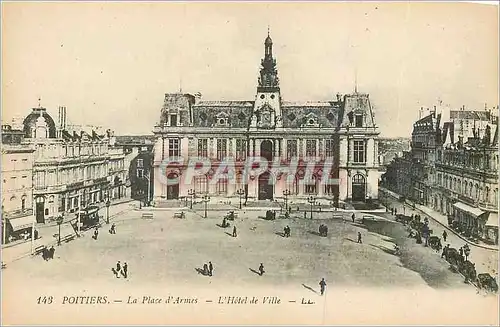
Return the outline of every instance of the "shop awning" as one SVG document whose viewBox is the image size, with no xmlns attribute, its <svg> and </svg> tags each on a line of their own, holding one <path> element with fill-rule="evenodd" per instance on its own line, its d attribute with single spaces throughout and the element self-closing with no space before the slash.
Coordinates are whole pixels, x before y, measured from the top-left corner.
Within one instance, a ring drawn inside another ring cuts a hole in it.
<svg viewBox="0 0 500 327">
<path fill-rule="evenodd" d="M 13 219 L 9 219 L 9 223 L 10 223 L 14 231 L 18 231 L 24 229 L 32 227 L 34 222 L 35 222 L 35 217 L 31 215 L 27 216 Z"/>
<path fill-rule="evenodd" d="M 461 202 L 457 202 L 453 204 L 453 207 L 470 214 L 477 218 L 478 217 L 486 213 L 478 208 L 470 206 Z"/>
<path fill-rule="evenodd" d="M 494 212 L 490 212 L 488 219 L 485 225 L 485 226 L 498 227 L 498 213 Z"/>
</svg>

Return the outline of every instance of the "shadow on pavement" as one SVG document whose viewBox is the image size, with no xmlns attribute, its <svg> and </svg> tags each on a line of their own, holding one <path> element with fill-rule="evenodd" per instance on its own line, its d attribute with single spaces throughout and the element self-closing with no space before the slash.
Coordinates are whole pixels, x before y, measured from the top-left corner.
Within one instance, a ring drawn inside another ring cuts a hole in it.
<svg viewBox="0 0 500 327">
<path fill-rule="evenodd" d="M 318 292 L 311 287 L 307 285 L 303 284 L 302 285 L 303 287 L 315 293 L 316 294 L 318 294 Z"/>
<path fill-rule="evenodd" d="M 257 271 L 251 268 L 249 268 L 249 270 L 256 274 L 260 276 L 260 273 Z"/>
<path fill-rule="evenodd" d="M 315 231 L 313 231 L 309 230 L 308 233 L 313 235 L 320 236 L 321 236 L 319 232 Z"/>
</svg>

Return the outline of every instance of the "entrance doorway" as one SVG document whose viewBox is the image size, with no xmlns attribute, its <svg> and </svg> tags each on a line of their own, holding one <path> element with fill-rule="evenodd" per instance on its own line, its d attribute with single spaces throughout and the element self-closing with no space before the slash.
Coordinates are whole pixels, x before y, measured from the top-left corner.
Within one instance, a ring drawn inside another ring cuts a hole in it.
<svg viewBox="0 0 500 327">
<path fill-rule="evenodd" d="M 174 173 L 171 173 L 167 175 L 167 178 L 169 182 L 169 185 L 167 185 L 167 200 L 179 199 L 179 185 L 178 180 L 176 184 L 170 184 L 173 180 L 177 179 L 178 175 Z"/>
<path fill-rule="evenodd" d="M 45 223 L 44 204 L 44 198 L 40 197 L 36 199 L 35 214 L 37 223 Z"/>
<path fill-rule="evenodd" d="M 273 160 L 273 142 L 269 140 L 265 140 L 261 142 L 260 149 L 260 156 L 264 158 L 270 162 Z"/>
<path fill-rule="evenodd" d="M 355 201 L 365 201 L 366 195 L 366 181 L 364 176 L 360 174 L 357 174 L 353 177 L 352 182 L 352 200 Z"/>
<path fill-rule="evenodd" d="M 268 172 L 264 172 L 259 176 L 258 181 L 258 199 L 261 200 L 272 200 L 273 198 L 273 187 L 272 180 L 270 183 L 270 173 Z"/>
</svg>

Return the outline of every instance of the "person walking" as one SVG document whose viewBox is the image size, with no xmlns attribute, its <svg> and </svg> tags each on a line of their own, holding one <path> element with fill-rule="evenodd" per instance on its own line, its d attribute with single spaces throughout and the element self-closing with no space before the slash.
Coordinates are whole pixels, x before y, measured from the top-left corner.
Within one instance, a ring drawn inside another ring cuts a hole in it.
<svg viewBox="0 0 500 327">
<path fill-rule="evenodd" d="M 355 214 L 353 213 L 351 217 L 352 219 L 353 224 L 355 221 Z"/>
<path fill-rule="evenodd" d="M 116 227 L 114 222 L 111 226 L 110 233 L 112 234 L 116 234 Z"/>
<path fill-rule="evenodd" d="M 259 270 L 259 274 L 261 277 L 264 273 L 265 272 L 264 269 L 263 263 L 260 263 Z"/>
<path fill-rule="evenodd" d="M 203 275 L 207 276 L 209 274 L 208 265 L 205 263 L 203 266 Z"/>
<path fill-rule="evenodd" d="M 213 276 L 213 265 L 211 261 L 209 261 L 208 270 L 209 276 Z"/>
<path fill-rule="evenodd" d="M 122 274 L 124 278 L 127 278 L 128 276 L 128 266 L 126 262 L 125 261 L 123 266 L 122 273 Z"/>
<path fill-rule="evenodd" d="M 237 237 L 237 231 L 236 226 L 233 226 L 233 230 L 232 235 L 233 237 Z"/>
<path fill-rule="evenodd" d="M 121 278 L 119 276 L 121 272 L 121 264 L 119 260 L 116 265 L 116 274 L 117 278 Z"/>
<path fill-rule="evenodd" d="M 357 243 L 363 244 L 362 243 L 362 236 L 360 232 L 358 232 L 358 234 Z"/>
<path fill-rule="evenodd" d="M 445 229 L 442 234 L 442 236 L 445 243 L 447 238 L 447 233 Z"/>
<path fill-rule="evenodd" d="M 321 295 L 323 295 L 325 291 L 326 286 L 326 282 L 324 278 L 322 278 L 322 279 L 319 283 L 320 287 L 320 291 Z"/>
</svg>

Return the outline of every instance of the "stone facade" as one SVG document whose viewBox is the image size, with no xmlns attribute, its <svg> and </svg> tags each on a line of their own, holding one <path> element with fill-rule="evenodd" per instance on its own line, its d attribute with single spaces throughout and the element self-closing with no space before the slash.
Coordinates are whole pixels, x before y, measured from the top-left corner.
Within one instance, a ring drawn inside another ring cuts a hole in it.
<svg viewBox="0 0 500 327">
<path fill-rule="evenodd" d="M 72 131 L 66 129 L 66 107 L 59 107 L 59 119 L 57 127 L 45 108 L 37 107 L 24 119 L 24 133 L 25 138 L 23 142 L 34 149 L 33 176 L 33 194 L 34 202 L 33 207 L 37 223 L 43 223 L 54 220 L 59 216 L 63 215 L 67 216 L 90 205 L 101 203 L 108 199 L 108 192 L 113 189 L 110 177 L 114 179 L 115 170 L 123 169 L 123 154 L 117 153 L 109 154 L 109 135 L 98 135 L 94 130 L 87 132 L 82 130 Z M 110 162 L 114 163 L 110 170 Z"/>
<path fill-rule="evenodd" d="M 17 239 L 19 235 L 27 230 L 31 230 L 34 221 L 33 212 L 33 155 L 34 149 L 30 146 L 22 143 L 24 131 L 12 129 L 10 125 L 2 125 L 2 161 L 1 165 L 2 185 L 2 243 L 8 243 L 10 239 Z"/>
<path fill-rule="evenodd" d="M 378 195 L 378 167 L 377 148 L 378 130 L 368 95 L 356 92 L 327 101 L 287 102 L 281 98 L 276 61 L 272 52 L 272 39 L 268 36 L 265 41 L 265 52 L 260 73 L 255 99 L 251 101 L 203 101 L 200 94 L 195 95 L 178 93 L 166 94 L 160 118 L 160 124 L 155 127 L 154 132 L 157 139 L 154 152 L 154 175 L 166 178 L 155 178 L 154 189 L 154 201 L 157 206 L 165 201 L 189 197 L 188 193 L 194 191 L 198 194 L 207 193 L 213 196 L 229 197 L 236 196 L 238 191 L 245 193 L 246 200 L 274 200 L 282 197 L 285 190 L 298 199 L 313 195 L 319 198 L 344 201 L 350 200 L 363 201 L 369 198 L 376 199 Z M 295 173 L 275 174 L 267 170 L 245 180 L 245 160 L 250 157 L 262 157 L 276 165 L 286 165 L 294 158 L 298 158 L 298 167 Z M 204 157 L 211 161 L 212 169 L 202 176 L 197 176 L 192 183 L 183 182 L 168 184 L 161 180 L 181 178 L 186 169 L 186 160 L 191 157 Z M 224 158 L 234 158 L 236 182 L 219 179 L 213 183 L 212 177 Z M 339 184 L 319 185 L 324 173 L 333 179 L 339 178 Z M 166 159 L 181 155 L 184 161 L 164 167 L 162 164 Z M 307 173 L 307 160 L 314 160 L 312 178 L 305 182 L 304 177 Z M 328 161 L 332 164 L 326 171 L 323 164 Z M 275 185 L 269 186 L 268 179 L 275 180 Z"/>
</svg>

